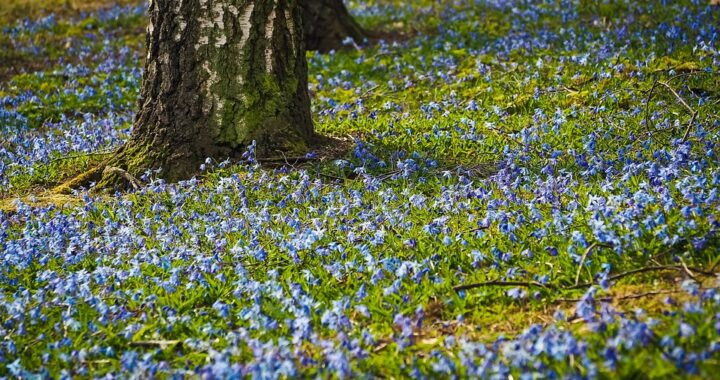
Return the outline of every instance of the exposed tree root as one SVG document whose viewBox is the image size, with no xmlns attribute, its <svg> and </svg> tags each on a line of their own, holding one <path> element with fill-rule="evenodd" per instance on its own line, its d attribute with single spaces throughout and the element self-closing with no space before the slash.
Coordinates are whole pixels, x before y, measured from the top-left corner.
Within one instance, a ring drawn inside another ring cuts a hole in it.
<svg viewBox="0 0 720 380">
<path fill-rule="evenodd" d="M 143 183 L 139 178 L 148 170 L 162 169 L 159 176 L 170 182 L 186 179 L 200 173 L 199 166 L 206 158 L 192 156 L 189 149 L 178 148 L 173 150 L 160 146 L 148 146 L 129 142 L 110 157 L 91 169 L 84 172 L 53 188 L 50 192 L 58 194 L 72 194 L 74 190 L 92 187 L 92 192 L 98 193 L 110 190 L 123 190 L 138 189 L 142 187 Z M 293 167 L 298 164 L 312 162 L 319 162 L 336 159 L 344 156 L 351 148 L 352 144 L 350 140 L 318 135 L 316 135 L 310 150 L 316 152 L 316 157 L 312 158 L 304 156 L 286 156 L 281 153 L 277 156 L 257 158 L 259 163 L 270 167 L 285 166 Z M 230 162 L 239 162 L 240 154 L 230 157 Z M 221 161 L 226 158 L 215 157 Z"/>
<path fill-rule="evenodd" d="M 103 171 L 103 176 L 111 175 L 113 174 L 118 175 L 129 182 L 133 187 L 136 190 L 142 187 L 142 182 L 123 169 L 111 166 L 106 166 Z"/>
<path fill-rule="evenodd" d="M 85 187 L 89 187 L 90 183 L 96 182 L 102 178 L 103 169 L 105 168 L 107 160 L 95 167 L 76 176 L 52 189 L 51 193 L 62 194 L 72 194 L 73 190 Z"/>
</svg>

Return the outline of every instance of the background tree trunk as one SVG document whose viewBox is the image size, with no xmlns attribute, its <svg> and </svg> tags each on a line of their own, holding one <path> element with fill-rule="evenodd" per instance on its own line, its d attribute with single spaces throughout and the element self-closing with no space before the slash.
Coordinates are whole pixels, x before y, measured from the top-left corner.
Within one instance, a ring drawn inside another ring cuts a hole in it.
<svg viewBox="0 0 720 380">
<path fill-rule="evenodd" d="M 209 156 L 220 160 L 238 156 L 253 140 L 257 141 L 258 156 L 278 155 L 278 151 L 298 154 L 305 151 L 314 138 L 307 87 L 307 70 L 301 8 L 296 0 L 150 0 L 150 22 L 147 35 L 147 58 L 139 103 L 140 108 L 135 120 L 133 133 L 129 141 L 106 165 L 124 170 L 137 177 L 147 169 L 162 168 L 161 177 L 173 181 L 187 178 L 197 171 L 200 164 Z M 118 181 L 105 175 L 103 182 Z"/>
<path fill-rule="evenodd" d="M 347 37 L 351 37 L 356 43 L 362 43 L 368 35 L 359 24 L 354 20 L 341 0 L 303 0 L 304 24 L 306 43 L 307 50 L 317 50 L 321 52 L 327 52 L 334 49 L 339 49 L 343 47 L 343 42 Z"/>
</svg>

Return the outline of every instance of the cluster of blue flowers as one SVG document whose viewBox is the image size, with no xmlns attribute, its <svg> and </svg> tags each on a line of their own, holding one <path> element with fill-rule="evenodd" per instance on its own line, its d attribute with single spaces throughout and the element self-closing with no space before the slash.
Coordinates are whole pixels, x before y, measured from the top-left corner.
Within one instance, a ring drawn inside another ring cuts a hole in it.
<svg viewBox="0 0 720 380">
<path fill-rule="evenodd" d="M 138 91 L 142 74 L 138 65 L 142 52 L 138 43 L 119 45 L 110 42 L 118 39 L 118 30 L 93 27 L 92 21 L 102 24 L 122 24 L 123 20 L 141 19 L 146 7 L 114 7 L 75 19 L 59 21 L 53 15 L 34 22 L 27 20 L 3 29 L 3 36 L 11 41 L 15 51 L 25 53 L 31 62 L 45 62 L 51 70 L 24 73 L 13 78 L 7 94 L 0 91 L 0 129 L 3 143 L 0 147 L 0 187 L 12 189 L 11 177 L 21 174 L 33 174 L 44 169 L 42 165 L 71 153 L 88 153 L 106 150 L 121 144 L 128 135 L 134 107 L 134 99 Z M 50 40 L 60 32 L 79 24 L 84 26 L 82 32 L 61 39 L 62 48 L 51 49 L 40 41 Z M 135 41 L 137 37 L 119 40 L 122 42 Z M 33 84 L 42 84 L 29 90 Z"/>
<path fill-rule="evenodd" d="M 389 24 L 418 19 L 428 28 L 396 41 L 309 57 L 313 110 L 320 133 L 353 136 L 353 150 L 332 162 L 293 168 L 266 168 L 256 162 L 252 145 L 241 164 L 208 161 L 199 177 L 171 185 L 147 172 L 143 189 L 109 198 L 78 192 L 80 202 L 45 207 L 17 200 L 13 210 L 0 213 L 0 376 L 198 376 L 210 378 L 367 377 L 599 378 L 605 376 L 710 376 L 720 357 L 720 295 L 716 276 L 720 223 L 720 171 L 717 73 L 720 69 L 720 11 L 705 1 L 599 3 L 588 8 L 572 0 L 540 2 L 459 0 L 442 5 L 423 1 L 413 9 L 397 8 L 384 1 L 349 2 L 359 20 Z M 13 180 L 67 154 L 113 149 L 127 137 L 141 75 L 138 48 L 102 42 L 118 31 L 109 28 L 96 37 L 72 40 L 78 61 L 53 63 L 51 71 L 22 74 L 0 90 L 0 185 L 12 190 Z M 36 34 L 55 30 L 58 23 L 81 24 L 85 19 L 58 21 L 53 17 L 3 30 L 20 48 L 42 57 L 45 46 L 31 44 Z M 136 7 L 119 7 L 86 17 L 119 29 L 142 11 Z M 65 78 L 61 89 L 37 85 L 55 76 Z M 34 119 L 42 107 L 49 120 Z"/>
</svg>

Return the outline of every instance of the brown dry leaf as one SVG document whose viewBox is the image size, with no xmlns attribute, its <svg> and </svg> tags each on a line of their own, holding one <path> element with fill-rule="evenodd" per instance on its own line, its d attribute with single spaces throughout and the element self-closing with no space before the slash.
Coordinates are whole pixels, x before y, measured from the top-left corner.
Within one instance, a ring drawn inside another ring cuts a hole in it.
<svg viewBox="0 0 720 380">
<path fill-rule="evenodd" d="M 380 342 L 373 350 L 374 353 L 380 352 L 388 346 L 388 342 Z"/>
<path fill-rule="evenodd" d="M 439 339 L 435 337 L 433 338 L 425 338 L 420 340 L 419 343 L 425 345 L 436 345 L 439 341 Z"/>
</svg>

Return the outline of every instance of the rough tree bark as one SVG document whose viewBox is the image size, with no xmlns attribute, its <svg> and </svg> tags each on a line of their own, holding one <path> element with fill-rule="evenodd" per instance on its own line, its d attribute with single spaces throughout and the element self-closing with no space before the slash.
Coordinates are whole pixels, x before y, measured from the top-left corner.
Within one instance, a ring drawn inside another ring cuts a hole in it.
<svg viewBox="0 0 720 380">
<path fill-rule="evenodd" d="M 334 49 L 336 50 L 344 47 L 343 42 L 347 37 L 351 37 L 356 43 L 362 43 L 367 36 L 366 31 L 354 20 L 341 0 L 303 0 L 303 11 L 306 46 L 308 50 L 317 50 L 321 52 L 327 52 Z"/>
<path fill-rule="evenodd" d="M 150 0 L 150 22 L 147 35 L 147 57 L 137 116 L 131 138 L 105 166 L 119 168 L 137 177 L 147 169 L 162 168 L 161 176 L 169 181 L 184 179 L 192 175 L 207 157 L 221 159 L 238 156 L 254 139 L 257 143 L 258 155 L 276 156 L 278 150 L 290 154 L 304 152 L 314 139 L 307 85 L 307 69 L 301 7 L 297 0 Z M 117 175 L 106 171 L 102 181 L 105 185 L 118 181 Z"/>
</svg>

